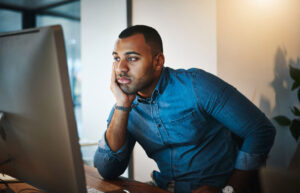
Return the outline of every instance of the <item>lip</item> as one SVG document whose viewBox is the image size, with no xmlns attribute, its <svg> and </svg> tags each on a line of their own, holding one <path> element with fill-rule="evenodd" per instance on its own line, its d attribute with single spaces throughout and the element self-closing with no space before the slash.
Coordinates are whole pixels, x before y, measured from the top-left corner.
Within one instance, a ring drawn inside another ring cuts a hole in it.
<svg viewBox="0 0 300 193">
<path fill-rule="evenodd" d="M 125 77 L 122 77 L 117 79 L 118 83 L 123 84 L 128 84 L 132 81 L 130 79 Z"/>
</svg>

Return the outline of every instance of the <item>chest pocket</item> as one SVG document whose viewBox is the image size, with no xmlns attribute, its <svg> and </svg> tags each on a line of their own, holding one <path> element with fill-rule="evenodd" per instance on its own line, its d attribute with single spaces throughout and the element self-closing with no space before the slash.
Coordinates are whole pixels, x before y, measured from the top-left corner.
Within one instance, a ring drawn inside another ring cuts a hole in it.
<svg viewBox="0 0 300 193">
<path fill-rule="evenodd" d="M 199 143 L 199 141 L 205 134 L 207 126 L 207 122 L 203 116 L 198 114 L 194 109 L 179 116 L 170 120 L 164 122 L 164 126 L 169 136 L 170 141 L 174 143 L 185 143 L 189 144 L 193 143 Z"/>
</svg>

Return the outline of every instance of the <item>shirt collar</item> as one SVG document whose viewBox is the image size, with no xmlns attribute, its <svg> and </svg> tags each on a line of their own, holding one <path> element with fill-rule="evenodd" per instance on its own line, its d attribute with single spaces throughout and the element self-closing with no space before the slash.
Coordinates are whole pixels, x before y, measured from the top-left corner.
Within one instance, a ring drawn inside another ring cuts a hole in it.
<svg viewBox="0 0 300 193">
<path fill-rule="evenodd" d="M 160 77 L 160 78 L 153 92 L 152 97 L 154 93 L 154 91 L 155 91 L 159 93 L 160 94 L 162 94 L 164 90 L 167 85 L 167 68 L 165 67 L 163 67 Z"/>
</svg>

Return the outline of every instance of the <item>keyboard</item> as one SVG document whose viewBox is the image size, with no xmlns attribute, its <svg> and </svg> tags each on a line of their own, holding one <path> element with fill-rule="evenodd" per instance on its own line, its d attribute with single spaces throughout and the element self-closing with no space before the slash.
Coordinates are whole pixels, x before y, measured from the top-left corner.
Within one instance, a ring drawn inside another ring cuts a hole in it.
<svg viewBox="0 0 300 193">
<path fill-rule="evenodd" d="M 90 193 L 105 193 L 94 188 L 87 186 L 87 192 Z M 109 191 L 112 193 L 130 193 L 130 191 L 123 189 L 125 190 L 121 190 Z"/>
<path fill-rule="evenodd" d="M 98 190 L 91 187 L 87 186 L 87 192 L 90 193 L 105 193 L 103 192 Z"/>
</svg>

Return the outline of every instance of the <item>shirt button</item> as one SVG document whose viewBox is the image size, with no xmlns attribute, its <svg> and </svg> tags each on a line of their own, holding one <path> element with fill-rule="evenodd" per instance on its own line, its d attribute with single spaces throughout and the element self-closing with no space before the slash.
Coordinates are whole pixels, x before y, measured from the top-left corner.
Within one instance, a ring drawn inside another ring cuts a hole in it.
<svg viewBox="0 0 300 193">
<path fill-rule="evenodd" d="M 152 104 L 155 104 L 155 101 L 152 101 Z"/>
<path fill-rule="evenodd" d="M 157 127 L 160 128 L 161 126 L 161 124 L 158 124 Z"/>
</svg>

